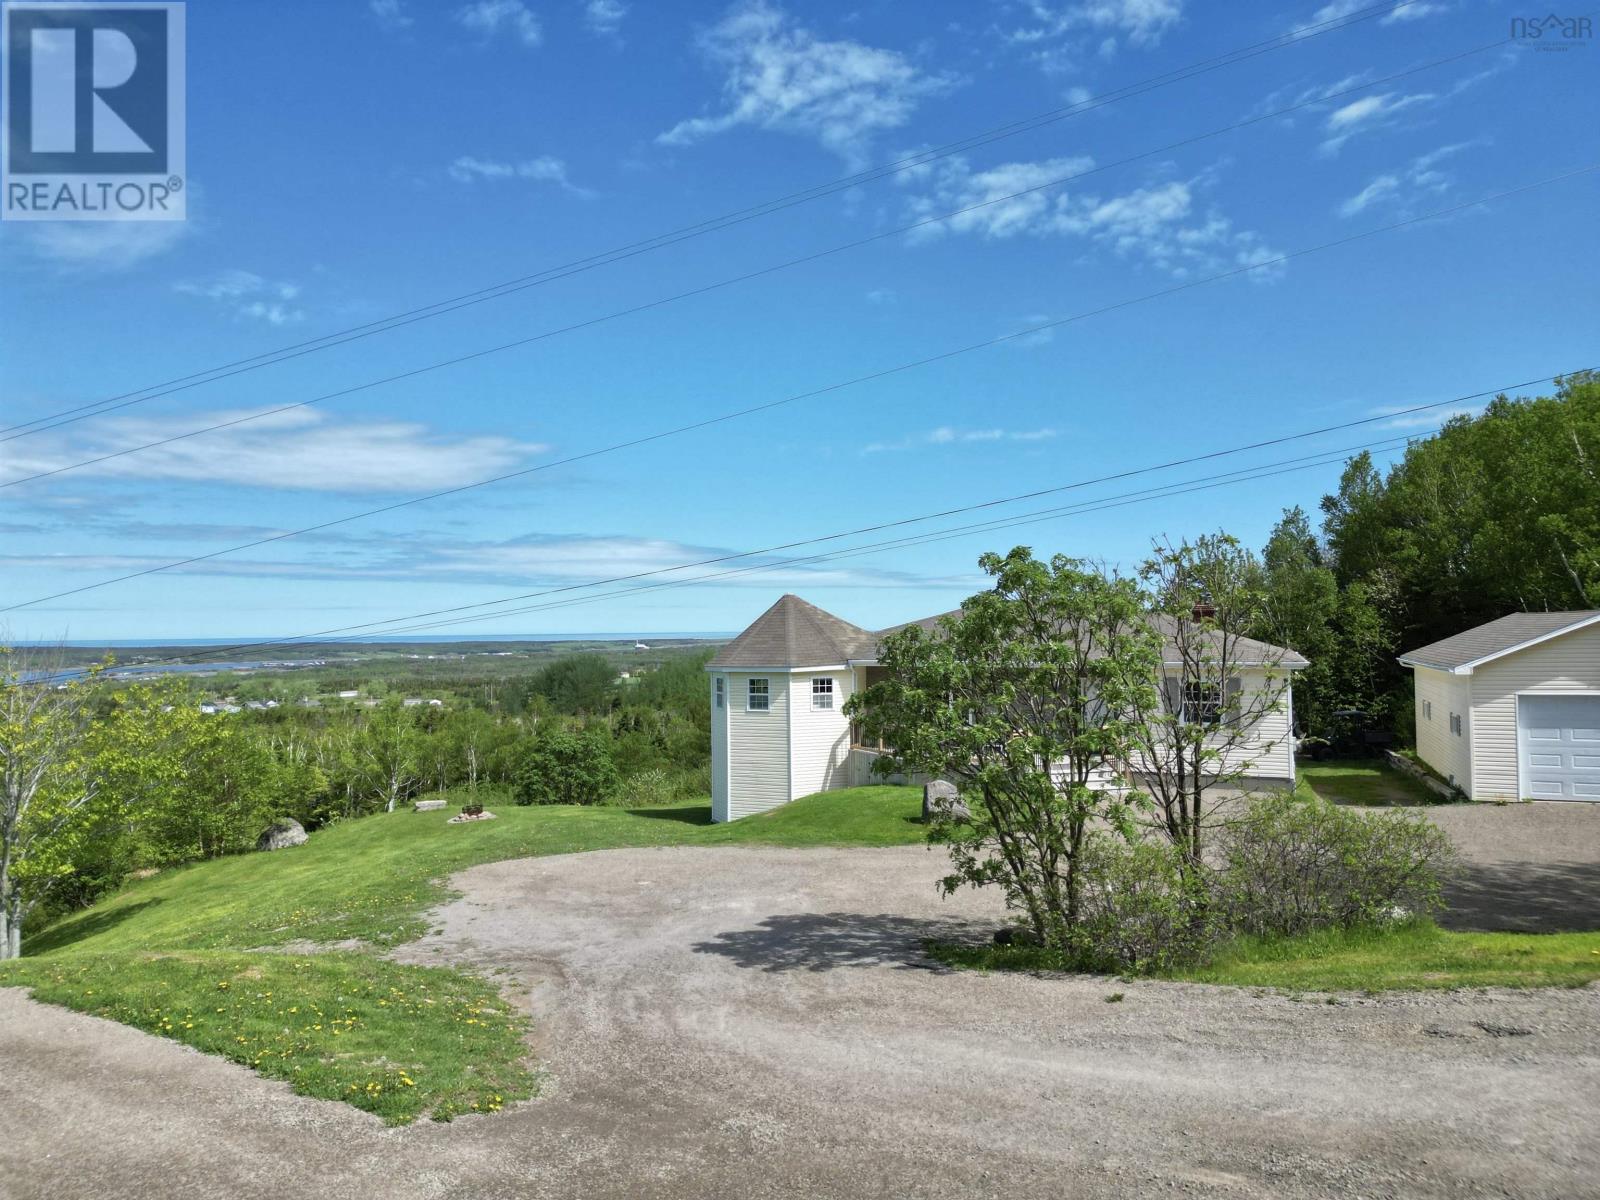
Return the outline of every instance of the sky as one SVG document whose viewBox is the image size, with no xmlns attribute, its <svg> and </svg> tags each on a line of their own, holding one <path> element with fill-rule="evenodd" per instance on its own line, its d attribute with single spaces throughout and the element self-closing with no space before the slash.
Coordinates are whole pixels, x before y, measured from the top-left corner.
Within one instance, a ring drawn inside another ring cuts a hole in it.
<svg viewBox="0 0 1600 1200">
<path fill-rule="evenodd" d="M 1134 569 L 1156 539 L 1227 530 L 1257 548 L 1288 505 L 1315 512 L 1349 446 L 1426 434 L 1447 413 L 1391 414 L 1596 364 L 1599 176 L 1592 172 L 1350 242 L 1351 236 L 1547 179 L 1600 160 L 1593 41 L 1558 51 L 1508 38 L 1514 6 L 1433 0 L 1152 88 L 1150 81 L 1359 8 L 1147 0 L 646 4 L 631 0 L 286 0 L 268 5 L 200 0 L 187 5 L 187 221 L 0 224 L 0 424 L 10 427 L 518 279 L 911 158 L 906 169 L 438 316 L 0 443 L 0 607 L 88 588 L 0 615 L 16 640 L 289 637 L 565 589 L 464 613 L 429 634 L 738 631 L 787 590 L 868 628 L 947 610 L 982 585 L 978 554 L 1019 544 Z M 754 565 L 763 569 L 692 586 L 585 585 L 1075 483 L 1371 416 L 1359 428 L 908 527 L 647 578 L 666 583 Z M 818 563 L 784 560 L 1154 488 L 1311 456 L 1294 471 Z M 513 472 L 517 477 L 245 550 L 232 547 Z M 1072 115 L 940 158 L 926 151 L 1072 105 Z M 228 427 L 80 467 L 83 461 L 223 422 Z M 205 562 L 93 587 L 199 554 Z"/>
</svg>

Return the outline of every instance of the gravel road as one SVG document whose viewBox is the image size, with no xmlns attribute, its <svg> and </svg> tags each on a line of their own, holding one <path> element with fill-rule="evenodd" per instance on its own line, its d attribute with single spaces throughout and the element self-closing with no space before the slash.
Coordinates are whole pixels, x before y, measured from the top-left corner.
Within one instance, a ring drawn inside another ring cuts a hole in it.
<svg viewBox="0 0 1600 1200">
<path fill-rule="evenodd" d="M 643 1197 L 892 1196 L 1519 1197 L 1600 1197 L 1600 990 L 1411 995 L 1323 1002 L 1203 986 L 940 972 L 919 955 L 922 937 L 991 929 L 998 912 L 986 897 L 941 901 L 932 887 L 943 860 L 925 849 L 847 850 L 674 848 L 605 852 L 486 865 L 456 877 L 463 897 L 435 913 L 436 933 L 404 950 L 407 958 L 493 969 L 538 1015 L 535 1052 L 549 1070 L 542 1098 L 499 1115 L 392 1130 L 346 1106 L 307 1100 L 235 1066 L 110 1023 L 33 1004 L 13 989 L 0 990 L 0 1101 L 9 1117 L 0 1146 L 0 1195 L 17 1200 L 50 1197 Z M 1508 843 L 1490 830 L 1485 851 Z"/>
</svg>

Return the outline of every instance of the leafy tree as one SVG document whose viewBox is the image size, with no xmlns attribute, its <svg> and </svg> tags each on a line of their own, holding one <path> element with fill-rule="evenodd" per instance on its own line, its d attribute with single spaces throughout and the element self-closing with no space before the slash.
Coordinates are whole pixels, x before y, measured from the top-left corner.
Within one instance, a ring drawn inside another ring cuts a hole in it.
<svg viewBox="0 0 1600 1200">
<path fill-rule="evenodd" d="M 1276 744 L 1262 734 L 1262 721 L 1281 706 L 1289 682 L 1273 653 L 1263 657 L 1246 632 L 1260 625 L 1266 602 L 1259 563 L 1232 535 L 1218 534 L 1180 543 L 1159 542 L 1141 569 L 1156 620 L 1165 638 L 1163 684 L 1136 713 L 1133 732 L 1140 775 L 1155 802 L 1158 824 L 1191 867 L 1200 870 L 1209 833 L 1224 802 L 1250 787 L 1256 762 Z"/>
<path fill-rule="evenodd" d="M 1264 601 L 1251 636 L 1298 651 L 1311 665 L 1297 673 L 1294 682 L 1294 711 L 1300 726 L 1313 731 L 1325 728 L 1327 716 L 1336 705 L 1333 697 L 1335 622 L 1340 600 L 1337 577 L 1327 565 L 1305 512 L 1297 506 L 1286 511 L 1268 540 L 1262 556 Z"/>
<path fill-rule="evenodd" d="M 616 790 L 619 780 L 611 755 L 609 738 L 602 728 L 574 729 L 548 722 L 541 726 L 529 749 L 516 781 L 518 804 L 592 804 L 604 802 Z"/>
<path fill-rule="evenodd" d="M 1060 555 L 1045 565 L 1020 546 L 1004 557 L 987 553 L 980 564 L 994 579 L 993 588 L 974 596 L 932 636 L 914 625 L 887 638 L 879 654 L 886 675 L 845 707 L 871 737 L 896 748 L 882 766 L 954 780 L 971 806 L 970 822 L 941 818 L 932 833 L 949 842 L 953 871 L 942 883 L 947 893 L 961 886 L 997 886 L 1043 944 L 1067 946 L 1075 936 L 1082 890 L 1079 866 L 1090 824 L 1098 820 L 1130 838 L 1138 797 L 1112 779 L 1129 758 L 1135 732 L 1126 714 L 1151 706 L 1160 662 L 1160 639 L 1144 619 L 1137 586 Z"/>
<path fill-rule="evenodd" d="M 392 812 L 413 794 L 420 782 L 420 764 L 418 727 L 412 711 L 404 708 L 398 698 L 391 698 L 380 706 L 369 710 L 366 719 L 356 733 L 353 749 L 362 780 L 368 793 L 376 796 L 385 812 Z"/>
<path fill-rule="evenodd" d="M 590 653 L 566 656 L 557 660 L 537 673 L 532 680 L 532 689 L 548 701 L 553 711 L 569 715 L 600 715 L 609 711 L 613 704 L 617 671 L 604 654 Z"/>
<path fill-rule="evenodd" d="M 163 748 L 167 723 L 176 707 L 163 703 L 171 687 L 135 686 L 119 692 L 111 704 L 97 709 L 95 674 L 60 682 L 49 681 L 57 664 L 50 656 L 0 649 L 0 802 L 0 960 L 20 956 L 23 925 L 56 888 L 71 879 L 94 839 L 124 814 L 129 795 L 105 787 L 108 777 L 161 778 L 176 769 L 173 759 Z"/>
</svg>

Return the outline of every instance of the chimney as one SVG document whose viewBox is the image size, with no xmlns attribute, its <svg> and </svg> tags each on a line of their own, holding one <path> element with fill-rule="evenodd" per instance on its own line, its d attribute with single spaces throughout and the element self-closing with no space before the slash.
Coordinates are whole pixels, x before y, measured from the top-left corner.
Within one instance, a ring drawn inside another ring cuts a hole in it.
<svg viewBox="0 0 1600 1200">
<path fill-rule="evenodd" d="M 1196 602 L 1192 609 L 1192 616 L 1195 621 L 1202 621 L 1214 618 L 1216 611 L 1215 606 L 1205 602 Z"/>
</svg>

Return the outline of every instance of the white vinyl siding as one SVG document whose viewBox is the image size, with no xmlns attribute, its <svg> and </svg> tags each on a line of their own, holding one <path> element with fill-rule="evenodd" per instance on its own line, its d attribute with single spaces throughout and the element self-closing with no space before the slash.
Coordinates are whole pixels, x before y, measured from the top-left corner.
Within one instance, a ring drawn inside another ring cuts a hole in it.
<svg viewBox="0 0 1600 1200">
<path fill-rule="evenodd" d="M 1471 703 L 1468 730 L 1471 740 L 1472 799 L 1478 800 L 1521 800 L 1518 768 L 1517 693 L 1600 692 L 1600 626 L 1592 626 L 1547 641 L 1475 668 L 1471 676 L 1461 678 L 1470 688 Z"/>
<path fill-rule="evenodd" d="M 853 671 L 842 670 L 823 672 L 797 672 L 789 678 L 792 700 L 791 743 L 791 800 L 821 791 L 849 786 L 850 724 L 842 709 L 852 693 Z M 815 708 L 815 681 L 820 678 L 833 680 L 832 708 Z"/>
<path fill-rule="evenodd" d="M 1292 689 L 1293 675 L 1287 672 L 1275 674 L 1270 681 L 1266 671 L 1241 671 L 1239 678 L 1247 693 L 1239 698 L 1239 708 L 1248 709 L 1256 702 L 1255 695 L 1269 688 L 1280 693 L 1276 705 L 1261 718 L 1252 729 L 1250 739 L 1231 756 L 1233 764 L 1245 763 L 1245 774 L 1248 778 L 1293 780 L 1294 776 L 1293 746 L 1291 735 Z"/>
<path fill-rule="evenodd" d="M 723 701 L 727 690 L 727 676 L 719 674 L 712 676 L 713 704 L 711 716 L 712 821 L 717 822 L 728 820 L 729 780 L 728 730 L 730 709 Z"/>
<path fill-rule="evenodd" d="M 1471 795 L 1473 771 L 1470 736 L 1473 725 L 1471 714 L 1471 682 L 1469 678 L 1427 668 L 1414 669 L 1414 691 L 1416 706 L 1416 746 L 1419 757 L 1441 775 Z M 1461 734 L 1452 731 L 1452 714 L 1460 717 Z"/>
<path fill-rule="evenodd" d="M 789 692 L 785 675 L 775 673 L 745 674 L 729 672 L 729 689 L 735 697 L 747 697 L 750 678 L 768 680 L 768 710 L 751 710 L 743 703 L 733 703 L 725 711 L 727 718 L 727 800 L 724 819 L 733 819 L 774 808 L 790 799 L 789 774 Z"/>
</svg>

